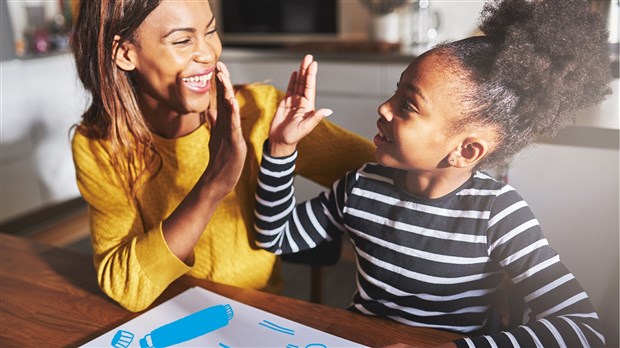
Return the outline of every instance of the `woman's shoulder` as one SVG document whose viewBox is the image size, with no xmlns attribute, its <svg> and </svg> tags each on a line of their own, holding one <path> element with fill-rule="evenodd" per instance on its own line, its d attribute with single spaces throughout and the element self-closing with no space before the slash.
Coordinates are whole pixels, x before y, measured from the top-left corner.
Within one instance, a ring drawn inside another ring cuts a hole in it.
<svg viewBox="0 0 620 348">
<path fill-rule="evenodd" d="M 90 157 L 101 157 L 103 156 L 108 157 L 108 143 L 107 141 L 91 135 L 81 127 L 79 126 L 74 128 L 71 141 L 71 146 L 74 160 L 78 161 L 85 156 Z"/>
<path fill-rule="evenodd" d="M 252 83 L 248 84 L 235 85 L 236 92 L 236 96 L 241 106 L 248 105 L 254 105 L 258 106 L 270 104 L 274 105 L 278 103 L 279 100 L 283 98 L 284 93 L 272 85 L 261 83 Z"/>
</svg>

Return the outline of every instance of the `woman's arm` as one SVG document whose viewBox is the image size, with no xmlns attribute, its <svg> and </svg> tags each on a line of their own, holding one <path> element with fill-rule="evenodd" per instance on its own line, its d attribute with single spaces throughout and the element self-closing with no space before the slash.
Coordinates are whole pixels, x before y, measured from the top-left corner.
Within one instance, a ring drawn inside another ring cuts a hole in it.
<svg viewBox="0 0 620 348">
<path fill-rule="evenodd" d="M 74 136 L 72 151 L 76 168 L 77 181 L 82 195 L 88 203 L 95 265 L 100 287 L 105 293 L 124 307 L 132 311 L 139 311 L 146 308 L 176 279 L 190 270 L 193 265 L 193 248 L 223 197 L 234 188 L 245 159 L 245 143 L 241 135 L 238 109 L 224 65 L 220 65 L 218 76 L 220 80 L 219 107 L 218 113 L 210 111 L 212 136 L 209 143 L 210 161 L 207 168 L 192 190 L 165 221 L 147 230 L 143 223 L 144 218 L 137 204 L 123 189 L 122 180 L 110 163 L 103 142 L 92 140 L 78 133 Z"/>
<path fill-rule="evenodd" d="M 217 62 L 218 101 L 217 110 L 209 109 L 209 120 L 211 124 L 211 137 L 209 143 L 209 162 L 207 168 L 196 184 L 175 210 L 162 224 L 163 233 L 170 250 L 182 260 L 187 261 L 192 253 L 193 249 L 222 199 L 233 190 L 241 174 L 246 155 L 247 148 L 242 134 L 239 107 L 234 95 L 234 90 L 229 77 L 228 71 L 223 63 Z"/>
<path fill-rule="evenodd" d="M 109 160 L 106 150 L 102 142 L 90 139 L 79 133 L 75 133 L 72 143 L 72 152 L 76 170 L 76 178 L 81 195 L 88 202 L 91 239 L 93 250 L 94 263 L 100 288 L 111 298 L 130 311 L 140 311 L 149 306 L 163 291 L 173 281 L 190 270 L 190 266 L 177 258 L 169 249 L 165 241 L 160 224 L 146 231 L 139 208 L 127 194 L 119 177 Z"/>
</svg>

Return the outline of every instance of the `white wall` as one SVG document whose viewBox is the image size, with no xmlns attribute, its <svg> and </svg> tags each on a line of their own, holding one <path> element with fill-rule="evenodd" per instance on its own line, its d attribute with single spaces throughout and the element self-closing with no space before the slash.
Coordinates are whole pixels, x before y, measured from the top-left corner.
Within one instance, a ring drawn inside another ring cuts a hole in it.
<svg viewBox="0 0 620 348">
<path fill-rule="evenodd" d="M 509 166 L 509 181 L 529 204 L 537 217 L 550 244 L 560 255 L 561 259 L 584 287 L 598 311 L 609 335 L 615 334 L 615 342 L 618 342 L 619 249 L 619 210 L 619 177 L 620 157 L 618 149 L 593 148 L 551 144 L 538 144 L 522 153 L 520 157 Z"/>
<path fill-rule="evenodd" d="M 13 60 L 0 63 L 0 115 L 1 119 L 0 138 L 0 186 L 1 190 L 0 205 L 0 220 L 6 220 L 48 205 L 64 201 L 79 195 L 75 182 L 75 177 L 70 148 L 69 128 L 78 121 L 87 104 L 87 97 L 77 78 L 72 56 L 65 54 L 56 56 L 26 60 Z"/>
</svg>

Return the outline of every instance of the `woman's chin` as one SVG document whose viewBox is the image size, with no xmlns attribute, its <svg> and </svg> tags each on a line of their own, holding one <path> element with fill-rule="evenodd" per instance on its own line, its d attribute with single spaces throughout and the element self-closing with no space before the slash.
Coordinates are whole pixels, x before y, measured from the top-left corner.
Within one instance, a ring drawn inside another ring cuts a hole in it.
<svg viewBox="0 0 620 348">
<path fill-rule="evenodd" d="M 210 105 L 210 100 L 206 100 L 206 101 L 195 102 L 186 104 L 185 107 L 185 113 L 188 114 L 196 114 L 203 113 L 207 111 Z"/>
</svg>

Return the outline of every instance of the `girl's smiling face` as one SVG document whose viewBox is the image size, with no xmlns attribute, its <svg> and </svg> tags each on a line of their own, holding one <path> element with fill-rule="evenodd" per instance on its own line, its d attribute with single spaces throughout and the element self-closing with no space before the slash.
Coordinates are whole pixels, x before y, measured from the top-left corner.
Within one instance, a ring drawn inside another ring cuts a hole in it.
<svg viewBox="0 0 620 348">
<path fill-rule="evenodd" d="M 378 132 L 374 140 L 376 147 L 376 160 L 383 165 L 410 171 L 429 172 L 448 167 L 447 157 L 459 144 L 461 139 L 458 134 L 453 134 L 454 122 L 462 116 L 462 105 L 460 97 L 467 86 L 457 77 L 452 59 L 445 54 L 430 51 L 413 61 L 402 74 L 394 95 L 380 106 L 378 110 L 380 117 L 377 122 Z"/>
<path fill-rule="evenodd" d="M 134 66 L 135 78 L 139 88 L 138 93 L 142 104 L 146 104 L 147 108 L 163 112 L 182 114 L 204 112 L 210 104 L 212 79 L 215 74 L 215 65 L 221 53 L 222 46 L 216 30 L 215 18 L 207 1 L 177 1 L 163 0 L 159 6 L 147 17 L 137 30 L 134 43 L 129 43 L 132 47 L 127 53 Z"/>
</svg>

